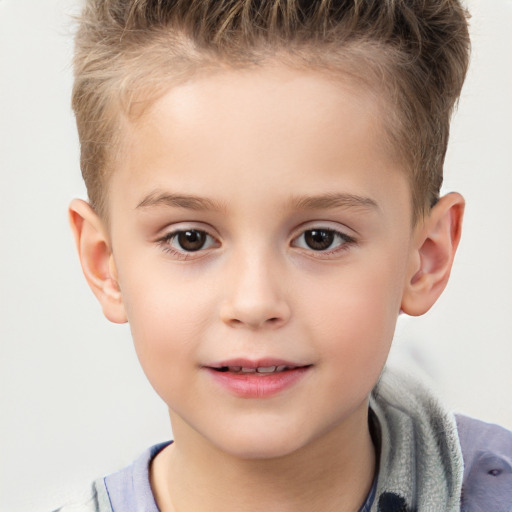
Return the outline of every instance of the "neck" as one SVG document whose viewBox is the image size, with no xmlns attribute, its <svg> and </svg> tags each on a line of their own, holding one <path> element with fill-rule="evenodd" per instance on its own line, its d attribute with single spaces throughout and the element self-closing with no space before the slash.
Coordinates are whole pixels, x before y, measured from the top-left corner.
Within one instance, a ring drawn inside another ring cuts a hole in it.
<svg viewBox="0 0 512 512">
<path fill-rule="evenodd" d="M 179 419 L 173 418 L 174 443 L 159 454 L 153 462 L 151 469 L 151 482 L 158 506 L 162 512 L 234 512 L 251 511 L 308 512 L 319 510 L 326 512 L 343 510 L 357 512 L 367 496 L 373 480 L 375 469 L 375 452 L 367 425 L 367 417 L 363 416 L 364 426 L 355 429 L 349 424 L 332 429 L 329 433 L 288 455 L 271 459 L 243 459 L 226 453 L 213 446 L 196 432 L 182 431 Z"/>
</svg>

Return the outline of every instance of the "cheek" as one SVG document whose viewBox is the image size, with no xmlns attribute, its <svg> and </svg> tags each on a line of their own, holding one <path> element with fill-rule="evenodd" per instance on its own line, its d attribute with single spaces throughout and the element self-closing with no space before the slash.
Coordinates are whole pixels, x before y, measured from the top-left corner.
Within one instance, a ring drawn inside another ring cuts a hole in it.
<svg viewBox="0 0 512 512">
<path fill-rule="evenodd" d="M 326 346 L 331 352 L 333 357 L 343 360 L 363 361 L 369 365 L 380 364 L 380 360 L 385 359 L 392 340 L 401 302 L 401 283 L 402 277 L 401 266 L 389 262 L 381 261 L 382 265 L 362 265 L 359 269 L 353 268 L 346 274 L 330 280 L 317 288 L 316 297 L 311 302 L 311 315 L 316 319 L 313 325 L 318 334 L 318 339 L 330 340 Z"/>
<path fill-rule="evenodd" d="M 138 260 L 134 257 L 125 261 L 119 272 L 123 303 L 136 341 L 154 339 L 155 342 L 161 338 L 188 339 L 198 324 L 198 318 L 203 318 L 212 301 L 209 291 L 211 287 L 205 286 L 204 280 L 195 278 L 170 263 L 163 258 L 148 258 L 144 265 L 143 256 Z"/>
<path fill-rule="evenodd" d="M 182 374 L 184 369 L 197 364 L 197 348 L 200 344 L 205 325 L 212 316 L 210 305 L 212 301 L 204 287 L 191 286 L 190 280 L 187 284 L 181 282 L 179 278 L 165 277 L 165 273 L 154 266 L 151 270 L 136 272 L 132 266 L 129 273 L 119 274 L 124 278 L 121 282 L 122 294 L 136 352 L 142 367 L 148 379 L 160 396 L 167 401 L 167 394 L 169 389 L 178 391 L 183 382 Z"/>
</svg>

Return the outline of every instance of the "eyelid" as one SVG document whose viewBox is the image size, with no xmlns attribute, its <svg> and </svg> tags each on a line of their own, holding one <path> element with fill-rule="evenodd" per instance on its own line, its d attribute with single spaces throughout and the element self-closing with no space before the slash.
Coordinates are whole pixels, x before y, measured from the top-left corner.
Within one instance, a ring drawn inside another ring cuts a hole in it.
<svg viewBox="0 0 512 512">
<path fill-rule="evenodd" d="M 193 220 L 191 221 L 181 221 L 165 225 L 165 226 L 161 228 L 155 233 L 153 241 L 157 242 L 161 240 L 167 239 L 174 234 L 183 232 L 184 231 L 200 231 L 210 236 L 216 240 L 220 240 L 220 236 L 215 228 L 211 225 L 204 222 L 198 222 Z"/>
<path fill-rule="evenodd" d="M 355 240 L 359 237 L 359 233 L 353 229 L 341 223 L 333 221 L 316 220 L 314 221 L 310 221 L 303 223 L 294 229 L 291 238 L 292 241 L 305 232 L 312 230 L 327 230 L 333 232 L 338 233 L 345 238 Z"/>
</svg>

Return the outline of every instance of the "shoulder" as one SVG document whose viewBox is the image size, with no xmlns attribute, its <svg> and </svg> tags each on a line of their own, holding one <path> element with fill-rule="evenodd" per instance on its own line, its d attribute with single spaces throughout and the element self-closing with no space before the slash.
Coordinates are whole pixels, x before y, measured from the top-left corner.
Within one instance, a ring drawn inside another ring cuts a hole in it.
<svg viewBox="0 0 512 512">
<path fill-rule="evenodd" d="M 169 442 L 164 442 L 149 448 L 142 453 L 134 462 L 122 469 L 105 477 L 105 484 L 113 510 L 120 510 L 152 512 L 159 512 L 151 488 L 149 472 L 151 463 L 155 456 L 169 444 Z"/>
<path fill-rule="evenodd" d="M 131 511 L 158 512 L 158 508 L 155 502 L 150 483 L 149 470 L 152 459 L 163 449 L 171 443 L 169 441 L 147 448 L 134 462 L 118 471 L 95 481 L 85 495 L 72 504 L 68 504 L 52 512 L 111 512 L 125 510 Z"/>
<path fill-rule="evenodd" d="M 105 484 L 104 479 L 99 479 L 94 482 L 86 493 L 80 498 L 76 502 L 65 505 L 54 511 L 55 512 L 113 512 L 112 509 Z"/>
<path fill-rule="evenodd" d="M 505 457 L 512 457 L 512 432 L 496 424 L 489 423 L 462 415 L 456 415 L 457 428 L 466 468 L 474 462 L 481 451 L 492 452 L 497 455 Z"/>
<path fill-rule="evenodd" d="M 464 470 L 462 500 L 462 512 L 470 512 L 490 509 L 495 510 L 508 510 L 512 501 L 512 432 L 500 426 L 460 415 L 456 415 L 457 426 L 464 462 Z"/>
</svg>

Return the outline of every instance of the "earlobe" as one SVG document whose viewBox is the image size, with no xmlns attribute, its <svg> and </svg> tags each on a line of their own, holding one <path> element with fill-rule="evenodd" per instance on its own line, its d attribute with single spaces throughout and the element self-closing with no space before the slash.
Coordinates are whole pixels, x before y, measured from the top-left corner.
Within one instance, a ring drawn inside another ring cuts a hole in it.
<svg viewBox="0 0 512 512">
<path fill-rule="evenodd" d="M 431 308 L 446 287 L 451 270 L 456 250 L 460 240 L 463 214 L 465 205 L 463 197 L 456 193 L 450 193 L 440 199 L 432 209 L 428 217 L 418 226 L 415 239 L 415 245 L 411 254 L 409 270 L 402 299 L 401 309 L 407 314 L 417 316 L 424 314 Z"/>
<path fill-rule="evenodd" d="M 69 218 L 84 275 L 91 289 L 100 303 L 106 317 L 111 321 L 117 323 L 125 323 L 127 319 L 117 278 L 117 272 L 106 229 L 103 222 L 88 203 L 78 199 L 74 199 L 69 206 Z"/>
</svg>

